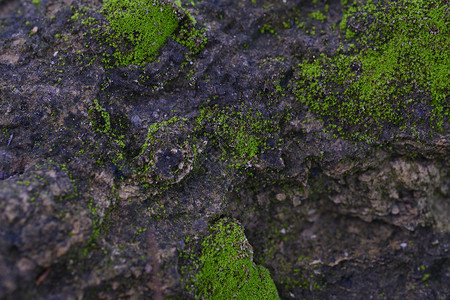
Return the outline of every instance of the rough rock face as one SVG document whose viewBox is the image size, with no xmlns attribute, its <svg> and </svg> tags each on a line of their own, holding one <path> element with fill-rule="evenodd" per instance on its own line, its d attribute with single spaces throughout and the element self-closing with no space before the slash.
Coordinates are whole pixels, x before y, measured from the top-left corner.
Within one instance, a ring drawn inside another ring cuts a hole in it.
<svg viewBox="0 0 450 300">
<path fill-rule="evenodd" d="M 363 1 L 211 1 L 184 1 L 177 11 L 179 27 L 160 50 L 158 58 L 142 66 L 110 66 L 102 59 L 114 51 L 102 38 L 107 20 L 101 11 L 102 1 L 66 0 L 1 0 L 0 9 L 0 299 L 185 299 L 197 295 L 186 282 L 201 265 L 186 254 L 202 252 L 202 242 L 225 217 L 242 226 L 253 251 L 253 262 L 268 269 L 281 299 L 447 299 L 450 295 L 450 200 L 448 94 L 447 77 L 430 79 L 429 90 L 419 82 L 401 96 L 412 98 L 397 108 L 404 114 L 375 122 L 376 132 L 357 132 L 364 124 L 334 119 L 325 108 L 323 114 L 298 97 L 303 84 L 322 87 L 320 97 L 327 99 L 331 83 L 340 82 L 339 90 L 360 77 L 365 65 L 356 61 L 351 64 L 352 79 L 325 81 L 325 74 L 304 81 L 298 66 L 308 60 L 343 53 L 349 57 L 366 46 L 357 40 L 379 17 L 372 8 L 356 9 Z M 388 84 L 396 83 L 395 89 L 409 84 L 393 73 Z M 449 15 L 448 2 L 438 1 L 438 13 Z M 444 31 L 430 25 L 427 32 L 438 37 Z M 436 70 L 450 70 L 446 60 Z M 331 75 L 338 66 L 323 66 Z M 402 5 L 392 1 L 386 1 L 387 8 Z M 448 39 L 442 38 L 442 49 L 448 48 Z M 412 56 L 410 65 L 419 64 Z M 345 134 L 351 124 L 356 128 Z M 195 17 L 197 24 L 187 22 Z"/>
</svg>

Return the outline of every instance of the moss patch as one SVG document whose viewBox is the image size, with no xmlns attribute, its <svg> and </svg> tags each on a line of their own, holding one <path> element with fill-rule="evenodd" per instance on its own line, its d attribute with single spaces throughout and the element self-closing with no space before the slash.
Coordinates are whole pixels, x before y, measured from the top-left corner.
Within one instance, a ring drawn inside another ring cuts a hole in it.
<svg viewBox="0 0 450 300">
<path fill-rule="evenodd" d="M 125 143 L 124 141 L 125 137 L 124 133 L 128 125 L 127 126 L 128 121 L 124 119 L 120 118 L 114 118 L 112 119 L 110 115 L 104 107 L 102 107 L 97 99 L 93 99 L 93 104 L 89 110 L 90 119 L 93 129 L 99 133 L 108 136 L 109 140 L 123 150 L 125 147 Z M 123 154 L 122 153 L 118 154 L 118 159 L 123 159 Z"/>
<path fill-rule="evenodd" d="M 416 125 L 423 123 L 429 124 L 437 130 L 441 130 L 445 117 L 449 117 L 448 96 L 448 88 L 450 84 L 450 30 L 448 24 L 449 7 L 442 1 L 409 1 L 403 5 L 393 1 L 386 1 L 378 6 L 369 1 L 363 5 L 358 2 L 344 2 L 344 16 L 339 28 L 351 43 L 348 49 L 341 47 L 337 55 L 331 57 L 324 55 L 306 60 L 298 66 L 296 95 L 298 100 L 306 104 L 311 111 L 329 118 L 332 127 L 337 128 L 341 133 L 345 132 L 354 138 L 369 141 L 381 133 L 385 125 L 393 124 L 404 131 L 414 132 Z"/>
<path fill-rule="evenodd" d="M 267 141 L 276 130 L 274 121 L 265 119 L 259 111 L 254 111 L 250 109 L 246 111 L 236 110 L 229 108 L 220 108 L 216 106 L 212 107 L 205 107 L 201 109 L 200 115 L 196 120 L 198 129 L 205 130 L 208 137 L 214 140 L 222 151 L 222 158 L 234 161 L 229 165 L 238 168 L 247 164 L 258 156 L 267 147 Z"/>
<path fill-rule="evenodd" d="M 153 60 L 161 47 L 178 26 L 178 22 L 174 7 L 155 1 L 133 0 L 105 0 L 103 6 L 103 12 L 109 22 L 110 30 L 107 36 L 107 40 L 115 49 L 113 56 L 117 65 L 128 65 L 130 64 L 141 65 Z"/>
<path fill-rule="evenodd" d="M 322 13 L 320 11 L 317 11 L 310 13 L 308 16 L 311 18 L 324 22 L 326 20 L 326 16 Z"/>
<path fill-rule="evenodd" d="M 74 31 L 81 29 L 84 35 L 99 42 L 99 47 L 88 40 L 84 41 L 84 45 L 88 51 L 92 51 L 95 53 L 88 53 L 89 61 L 84 60 L 84 51 L 78 51 L 80 61 L 85 64 L 90 65 L 100 57 L 103 64 L 108 68 L 119 66 L 137 65 L 142 66 L 152 62 L 158 57 L 161 47 L 165 45 L 169 37 L 188 49 L 187 56 L 199 53 L 206 44 L 206 30 L 196 25 L 196 21 L 187 10 L 183 9 L 180 3 L 175 4 L 167 0 L 104 0 L 100 10 L 91 9 L 87 7 L 72 7 L 72 16 L 68 21 L 74 23 Z"/>
<path fill-rule="evenodd" d="M 199 268 L 197 275 L 193 283 L 195 297 L 205 299 L 279 299 L 275 285 L 268 270 L 261 266 L 256 265 L 253 261 L 253 250 L 246 237 L 242 228 L 237 222 L 229 220 L 226 218 L 221 220 L 210 228 L 211 235 L 205 238 L 202 244 L 202 248 L 201 255 L 198 260 Z"/>
</svg>

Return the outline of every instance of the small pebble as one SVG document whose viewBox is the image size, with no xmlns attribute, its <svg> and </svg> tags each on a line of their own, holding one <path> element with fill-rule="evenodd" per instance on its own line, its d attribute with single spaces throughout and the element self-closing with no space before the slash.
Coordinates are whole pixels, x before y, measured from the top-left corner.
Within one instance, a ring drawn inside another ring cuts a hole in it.
<svg viewBox="0 0 450 300">
<path fill-rule="evenodd" d="M 392 211 L 391 211 L 393 215 L 395 215 L 399 214 L 399 207 L 396 205 L 395 204 L 392 208 Z"/>
<path fill-rule="evenodd" d="M 402 243 L 399 245 L 403 248 L 406 248 L 407 247 L 407 243 Z"/>
<path fill-rule="evenodd" d="M 279 201 L 284 201 L 286 199 L 286 195 L 284 193 L 280 193 L 276 195 L 276 199 Z"/>
<path fill-rule="evenodd" d="M 314 209 L 310 209 L 307 213 L 309 216 L 315 214 L 316 210 Z"/>
<path fill-rule="evenodd" d="M 152 270 L 152 266 L 150 264 L 146 264 L 145 269 L 145 271 L 148 275 Z"/>
</svg>

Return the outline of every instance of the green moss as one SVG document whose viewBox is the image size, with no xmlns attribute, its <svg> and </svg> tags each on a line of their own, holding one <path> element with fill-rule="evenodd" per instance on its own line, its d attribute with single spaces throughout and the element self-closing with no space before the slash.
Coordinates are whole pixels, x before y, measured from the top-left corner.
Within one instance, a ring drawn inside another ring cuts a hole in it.
<svg viewBox="0 0 450 300">
<path fill-rule="evenodd" d="M 107 40 L 115 49 L 113 56 L 116 60 L 118 65 L 127 65 L 131 64 L 142 65 L 154 59 L 157 54 L 160 47 L 165 43 L 167 38 L 173 33 L 178 26 L 178 21 L 173 7 L 167 4 L 155 1 L 133 0 L 105 0 L 103 6 L 103 12 L 109 22 L 110 30 Z"/>
<path fill-rule="evenodd" d="M 186 121 L 188 120 L 184 119 L 181 119 L 177 117 L 172 117 L 172 118 L 166 121 L 161 121 L 163 122 L 151 124 L 148 128 L 147 132 L 147 136 L 144 143 L 142 147 L 142 149 L 139 155 L 142 155 L 151 143 L 153 142 L 155 133 L 159 131 L 162 128 L 166 127 L 171 124 L 173 124 L 181 120 Z"/>
<path fill-rule="evenodd" d="M 404 130 L 414 131 L 418 121 L 415 113 L 415 106 L 420 104 L 430 107 L 430 113 L 420 121 L 429 123 L 437 130 L 441 130 L 445 115 L 448 119 L 449 111 L 447 102 L 450 83 L 450 30 L 448 24 L 448 6 L 442 1 L 433 1 L 410 1 L 405 6 L 389 0 L 382 6 L 376 6 L 369 0 L 364 6 L 354 2 L 347 4 L 340 27 L 347 39 L 352 39 L 359 51 L 340 49 L 344 52 L 331 57 L 323 55 L 312 60 L 307 60 L 298 66 L 298 86 L 295 92 L 298 100 L 307 105 L 310 110 L 328 118 L 340 132 L 351 130 L 350 136 L 369 141 L 380 134 L 386 124 L 393 124 Z M 367 27 L 362 34 L 348 27 L 348 19 L 361 18 L 357 23 Z"/>
<path fill-rule="evenodd" d="M 95 12 L 86 7 L 74 9 L 72 5 L 73 14 L 68 21 L 83 27 L 84 35 L 97 40 L 100 44 L 99 53 L 89 54 L 92 58 L 88 65 L 99 58 L 107 68 L 124 65 L 137 65 L 142 66 L 154 61 L 159 54 L 160 48 L 166 43 L 167 39 L 171 38 L 189 49 L 188 55 L 200 52 L 206 44 L 206 30 L 196 25 L 196 21 L 189 12 L 181 7 L 181 3 L 174 4 L 168 0 L 105 0 L 100 11 L 104 16 L 106 20 L 100 20 L 89 15 Z M 87 40 L 85 45 L 88 49 L 90 45 Z"/>
<path fill-rule="evenodd" d="M 311 18 L 324 22 L 326 20 L 326 16 L 322 13 L 320 11 L 317 11 L 310 13 L 308 16 Z"/>
<path fill-rule="evenodd" d="M 256 265 L 253 261 L 253 251 L 251 246 L 245 236 L 243 229 L 237 222 L 231 221 L 225 218 L 210 228 L 211 234 L 202 243 L 202 251 L 199 260 L 199 271 L 194 282 L 195 298 L 210 299 L 279 299 L 275 285 L 268 270 L 262 266 Z"/>
<path fill-rule="evenodd" d="M 81 13 L 77 12 L 71 16 L 71 20 L 74 21 L 78 21 L 78 20 L 80 16 L 80 14 Z"/>
<path fill-rule="evenodd" d="M 262 34 L 269 33 L 273 35 L 277 35 L 277 31 L 269 24 L 264 24 L 260 29 L 260 31 Z"/>
<path fill-rule="evenodd" d="M 191 24 L 186 24 L 180 27 L 179 32 L 175 39 L 178 43 L 186 47 L 190 50 L 192 54 L 196 54 L 200 52 L 205 46 L 207 41 L 205 34 L 207 29 L 198 29 L 194 27 L 191 22 Z"/>
<path fill-rule="evenodd" d="M 100 105 L 97 99 L 93 99 L 94 106 L 90 107 L 89 113 L 91 117 L 91 123 L 94 128 L 98 131 L 102 133 L 109 134 L 111 131 L 111 125 L 110 116 L 108 112 Z M 101 121 L 97 122 L 93 117 L 94 112 L 98 113 L 100 116 Z"/>
<path fill-rule="evenodd" d="M 270 138 L 275 126 L 271 120 L 264 119 L 261 112 L 249 110 L 244 112 L 226 108 L 221 109 L 217 107 L 208 107 L 202 108 L 199 116 L 196 121 L 198 128 L 206 131 L 209 138 L 213 139 L 222 150 L 222 159 L 230 159 L 234 162 L 230 166 L 239 168 L 257 157 L 266 146 L 267 139 Z"/>
<path fill-rule="evenodd" d="M 124 148 L 125 144 L 123 140 L 125 135 L 117 133 L 120 131 L 115 128 L 112 128 L 110 115 L 99 103 L 97 99 L 93 99 L 94 106 L 92 106 L 89 110 L 91 121 L 92 127 L 98 132 L 109 136 L 110 140 L 116 143 L 119 147 Z M 120 120 L 119 121 L 120 124 Z"/>
</svg>

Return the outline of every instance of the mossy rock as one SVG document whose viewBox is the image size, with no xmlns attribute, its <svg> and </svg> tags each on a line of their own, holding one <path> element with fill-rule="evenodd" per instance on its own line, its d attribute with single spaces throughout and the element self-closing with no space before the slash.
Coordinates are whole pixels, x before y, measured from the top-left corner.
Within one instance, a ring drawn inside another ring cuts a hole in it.
<svg viewBox="0 0 450 300">
<path fill-rule="evenodd" d="M 102 7 L 101 11 L 108 23 L 104 26 L 103 41 L 110 49 L 104 53 L 104 60 L 105 65 L 122 66 L 135 65 L 142 66 L 153 61 L 158 57 L 161 47 L 165 45 L 168 38 L 171 38 L 187 48 L 191 54 L 197 53 L 203 48 L 206 43 L 206 39 L 204 31 L 195 27 L 196 21 L 189 13 L 181 7 L 181 3 L 173 3 L 169 1 L 151 0 L 153 1 L 139 0 L 105 0 Z"/>
<path fill-rule="evenodd" d="M 406 5 L 393 0 L 376 4 L 370 0 L 364 4 L 354 1 L 344 1 L 344 14 L 340 27 L 341 33 L 349 47 L 340 46 L 337 54 L 332 56 L 323 54 L 306 60 L 298 66 L 296 95 L 298 100 L 307 105 L 310 111 L 321 115 L 329 120 L 331 129 L 337 129 L 339 133 L 364 141 L 372 141 L 380 136 L 385 128 L 393 125 L 404 131 L 415 133 L 417 127 L 424 124 L 439 131 L 449 114 L 448 105 L 448 88 L 450 84 L 449 61 L 450 33 L 448 23 L 448 5 L 443 1 L 411 1 Z"/>
<path fill-rule="evenodd" d="M 225 218 L 210 227 L 211 234 L 205 238 L 201 245 L 202 247 L 201 256 L 196 260 L 199 267 L 198 272 L 193 281 L 194 292 L 195 298 L 200 299 L 279 299 L 277 290 L 268 270 L 262 266 L 256 265 L 253 261 L 253 250 L 246 237 L 243 229 L 238 222 Z"/>
</svg>

